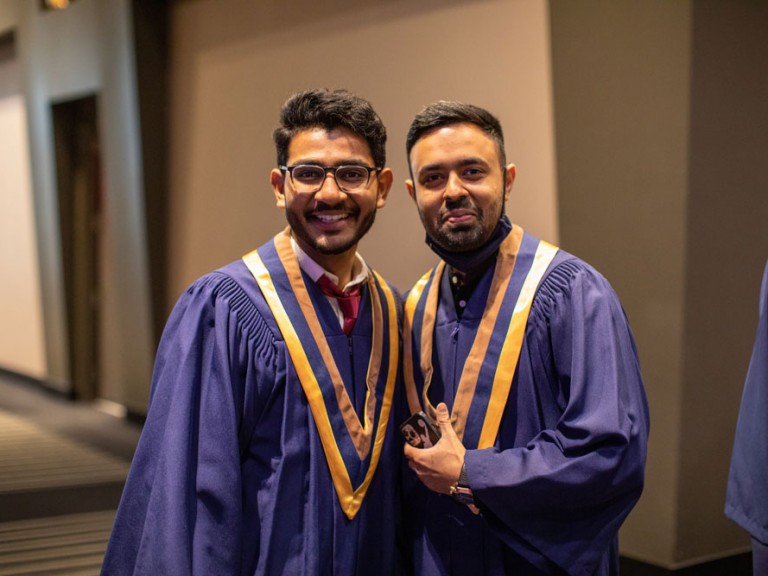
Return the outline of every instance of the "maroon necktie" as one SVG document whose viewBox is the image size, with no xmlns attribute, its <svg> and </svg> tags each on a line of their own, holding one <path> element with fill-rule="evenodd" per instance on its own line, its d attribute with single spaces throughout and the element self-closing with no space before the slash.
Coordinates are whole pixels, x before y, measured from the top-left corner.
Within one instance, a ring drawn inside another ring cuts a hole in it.
<svg viewBox="0 0 768 576">
<path fill-rule="evenodd" d="M 317 283 L 323 293 L 327 296 L 335 298 L 344 317 L 343 330 L 346 335 L 349 335 L 355 323 L 358 313 L 360 301 L 360 285 L 355 285 L 351 290 L 344 292 L 338 288 L 334 282 L 324 274 L 318 278 Z"/>
</svg>

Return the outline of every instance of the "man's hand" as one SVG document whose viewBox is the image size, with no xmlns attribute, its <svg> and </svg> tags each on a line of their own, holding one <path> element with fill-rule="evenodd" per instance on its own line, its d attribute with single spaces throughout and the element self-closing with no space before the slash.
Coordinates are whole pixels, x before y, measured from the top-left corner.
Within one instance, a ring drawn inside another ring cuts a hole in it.
<svg viewBox="0 0 768 576">
<path fill-rule="evenodd" d="M 414 471 L 425 486 L 437 493 L 450 494 L 450 488 L 456 483 L 461 472 L 466 450 L 453 429 L 447 407 L 445 403 L 440 403 L 436 408 L 437 423 L 442 437 L 435 446 L 425 449 L 420 449 L 406 444 L 404 451 L 405 456 L 408 460 L 410 468 Z"/>
</svg>

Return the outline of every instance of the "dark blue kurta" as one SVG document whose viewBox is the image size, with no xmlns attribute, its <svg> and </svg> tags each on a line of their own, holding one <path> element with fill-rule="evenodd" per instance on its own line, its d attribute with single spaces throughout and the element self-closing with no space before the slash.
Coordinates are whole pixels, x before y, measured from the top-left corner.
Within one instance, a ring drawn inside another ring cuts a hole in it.
<svg viewBox="0 0 768 576">
<path fill-rule="evenodd" d="M 402 447 L 391 416 L 379 465 L 359 512 L 350 521 L 340 507 L 312 413 L 276 321 L 245 263 L 239 260 L 195 282 L 179 300 L 167 324 L 156 358 L 148 416 L 121 502 L 103 568 L 103 575 L 162 575 L 395 574 L 399 557 L 395 550 L 396 494 Z M 328 301 L 305 275 L 304 281 L 353 404 L 362 415 L 372 331 L 370 299 L 364 287 L 359 318 L 349 339 L 344 335 Z M 339 442 L 354 487 L 365 477 L 371 455 L 360 462 L 348 440 Z M 389 345 L 385 337 L 382 372 L 386 372 Z M 381 381 L 376 393 L 379 407 L 383 390 Z M 331 413 L 331 420 L 338 429 L 339 415 Z M 266 252 L 274 262 L 273 249 Z"/>
<path fill-rule="evenodd" d="M 422 575 L 540 575 L 544 574 L 605 575 L 618 573 L 617 531 L 639 497 L 643 484 L 649 417 L 634 341 L 621 305 L 607 281 L 586 263 L 560 250 L 540 284 L 528 318 L 522 350 L 494 448 L 473 450 L 471 429 L 464 434 L 466 474 L 482 513 L 478 516 L 448 496 L 429 491 L 407 470 L 405 500 L 409 537 L 413 538 L 416 573 Z M 446 273 L 442 279 L 433 353 L 434 374 L 429 394 L 432 405 L 446 399 L 449 410 L 486 303 L 494 267 L 490 267 L 473 293 L 460 320 L 457 316 Z M 532 238 L 526 234 L 522 250 L 531 244 Z M 413 338 L 417 359 L 419 337 Z M 478 386 L 490 385 L 481 375 Z"/>
<path fill-rule="evenodd" d="M 754 541 L 755 563 L 755 574 L 768 574 L 768 505 L 768 265 L 766 265 L 762 282 L 759 307 L 759 321 L 751 359 L 744 387 L 737 425 L 727 488 L 725 514 L 750 533 Z M 758 558 L 761 568 L 757 570 Z"/>
</svg>

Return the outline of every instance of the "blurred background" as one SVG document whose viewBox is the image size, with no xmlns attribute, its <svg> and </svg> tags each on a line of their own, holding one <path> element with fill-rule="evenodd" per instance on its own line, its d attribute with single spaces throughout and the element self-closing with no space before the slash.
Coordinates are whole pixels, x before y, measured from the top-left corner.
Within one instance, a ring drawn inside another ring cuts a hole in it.
<svg viewBox="0 0 768 576">
<path fill-rule="evenodd" d="M 403 141 L 411 119 L 424 105 L 439 99 L 458 99 L 486 107 L 502 120 L 508 156 L 519 172 L 507 210 L 512 221 L 592 263 L 610 280 L 620 297 L 636 336 L 651 409 L 652 427 L 645 493 L 620 533 L 627 574 L 748 574 L 749 537 L 722 514 L 737 412 L 755 333 L 761 273 L 768 256 L 768 193 L 764 165 L 768 143 L 768 4 L 759 0 L 359 0 L 0 0 L 0 431 L 0 470 L 0 479 L 34 468 L 31 455 L 43 441 L 55 446 L 37 460 L 78 463 L 64 481 L 40 466 L 42 479 L 0 483 L 0 572 L 20 566 L 36 552 L 10 547 L 10 541 L 30 541 L 30 530 L 82 520 L 106 533 L 146 407 L 154 353 L 162 327 L 176 299 L 191 281 L 259 246 L 286 225 L 268 183 L 275 156 L 271 138 L 281 104 L 292 92 L 314 87 L 347 88 L 370 100 L 388 127 L 388 164 L 396 174 L 388 203 L 359 248 L 368 262 L 403 291 L 435 262 L 403 183 L 408 174 Z M 53 574 L 67 562 L 51 554 L 40 574 Z M 97 558 L 102 543 L 87 548 Z"/>
</svg>

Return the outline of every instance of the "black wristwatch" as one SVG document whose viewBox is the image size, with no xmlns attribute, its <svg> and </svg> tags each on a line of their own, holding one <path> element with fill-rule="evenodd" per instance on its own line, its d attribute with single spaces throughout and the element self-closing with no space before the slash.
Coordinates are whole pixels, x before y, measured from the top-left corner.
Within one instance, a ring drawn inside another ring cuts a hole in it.
<svg viewBox="0 0 768 576">
<path fill-rule="evenodd" d="M 474 506 L 475 504 L 474 496 L 472 490 L 469 486 L 467 478 L 466 467 L 463 463 L 459 477 L 456 483 L 450 487 L 450 494 L 459 503 L 469 506 Z"/>
</svg>

